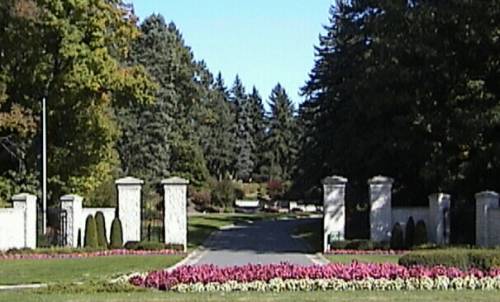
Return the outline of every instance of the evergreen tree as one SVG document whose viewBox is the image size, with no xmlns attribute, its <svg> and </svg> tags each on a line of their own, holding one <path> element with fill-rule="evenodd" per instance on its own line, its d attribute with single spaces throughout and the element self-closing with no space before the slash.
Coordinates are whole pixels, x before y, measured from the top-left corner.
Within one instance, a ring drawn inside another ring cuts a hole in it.
<svg viewBox="0 0 500 302">
<path fill-rule="evenodd" d="M 269 151 L 268 156 L 268 172 L 270 178 L 286 180 L 290 179 L 294 170 L 297 151 L 298 128 L 294 113 L 294 107 L 285 90 L 279 83 L 273 89 L 269 98 L 270 102 L 271 114 L 269 122 L 269 132 L 266 144 Z"/>
<path fill-rule="evenodd" d="M 173 46 L 177 38 L 170 31 L 163 18 L 158 15 L 152 15 L 143 22 L 140 27 L 142 34 L 134 45 L 131 57 L 134 63 L 143 65 L 158 85 L 154 103 L 140 106 L 131 106 L 120 111 L 123 132 L 120 142 L 120 149 L 123 171 L 127 174 L 145 179 L 149 183 L 157 183 L 162 179 L 168 176 L 170 172 L 170 161 L 172 133 L 174 124 L 174 111 L 179 101 L 179 97 L 172 84 L 172 79 L 179 64 L 172 59 L 177 55 Z"/>
<path fill-rule="evenodd" d="M 251 119 L 253 123 L 253 130 L 251 134 L 254 144 L 255 148 L 252 153 L 252 161 L 255 163 L 253 172 L 254 178 L 256 177 L 261 179 L 264 177 L 263 172 L 263 167 L 265 164 L 265 154 L 267 151 L 265 140 L 266 138 L 266 134 L 267 124 L 265 112 L 261 96 L 255 86 L 254 86 L 251 93 L 248 97 L 249 114 Z"/>
<path fill-rule="evenodd" d="M 239 76 L 236 76 L 231 92 L 231 98 L 233 103 L 236 108 L 236 121 L 237 125 L 236 134 L 236 147 L 235 172 L 236 178 L 245 181 L 250 180 L 255 166 L 254 158 L 255 144 L 253 140 L 252 134 L 254 131 L 254 126 L 252 121 L 250 104 Z"/>
<path fill-rule="evenodd" d="M 225 86 L 221 73 L 219 72 L 211 88 L 210 100 L 206 110 L 210 112 L 204 120 L 204 132 L 201 136 L 203 147 L 208 169 L 213 176 L 220 180 L 233 174 L 233 164 L 235 156 L 236 136 L 235 113 L 229 99 L 227 88 Z"/>
</svg>

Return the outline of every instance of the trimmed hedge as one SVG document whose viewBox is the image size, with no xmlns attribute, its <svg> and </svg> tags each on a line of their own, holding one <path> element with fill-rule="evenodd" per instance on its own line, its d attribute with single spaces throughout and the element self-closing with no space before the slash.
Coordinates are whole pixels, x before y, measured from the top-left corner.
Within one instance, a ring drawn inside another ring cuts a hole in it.
<svg viewBox="0 0 500 302">
<path fill-rule="evenodd" d="M 355 240 L 332 241 L 330 243 L 330 248 L 333 250 L 372 250 L 376 249 L 389 250 L 390 248 L 389 244 L 385 242 L 380 243 L 371 241 L 366 239 L 353 239 Z"/>
<path fill-rule="evenodd" d="M 86 219 L 85 237 L 84 240 L 84 247 L 89 248 L 98 248 L 98 241 L 97 236 L 96 223 L 94 217 L 90 214 Z"/>
<path fill-rule="evenodd" d="M 405 246 L 407 249 L 411 249 L 414 245 L 415 231 L 415 223 L 413 217 L 410 216 L 406 224 L 405 229 Z"/>
<path fill-rule="evenodd" d="M 121 222 L 118 217 L 115 217 L 115 218 L 112 223 L 111 230 L 110 246 L 112 249 L 116 249 L 124 247 L 123 246 L 123 235 Z"/>
<path fill-rule="evenodd" d="M 108 244 L 106 236 L 106 232 L 105 219 L 104 214 L 100 211 L 99 211 L 95 214 L 95 218 L 97 230 L 97 238 L 99 247 L 106 248 L 108 247 Z"/>
<path fill-rule="evenodd" d="M 399 259 L 399 264 L 405 266 L 420 265 L 429 267 L 440 265 L 448 267 L 457 267 L 463 270 L 471 268 L 475 268 L 483 270 L 488 270 L 494 267 L 500 267 L 500 250 L 496 249 L 443 249 L 439 250 L 426 250 L 410 252 Z"/>
<path fill-rule="evenodd" d="M 424 221 L 423 220 L 419 220 L 415 226 L 414 245 L 415 246 L 423 245 L 428 243 L 427 232 L 426 226 Z"/>
<path fill-rule="evenodd" d="M 396 250 L 400 250 L 404 249 L 404 239 L 403 230 L 400 224 L 398 223 L 397 223 L 393 226 L 391 234 L 390 245 L 391 249 Z"/>
</svg>

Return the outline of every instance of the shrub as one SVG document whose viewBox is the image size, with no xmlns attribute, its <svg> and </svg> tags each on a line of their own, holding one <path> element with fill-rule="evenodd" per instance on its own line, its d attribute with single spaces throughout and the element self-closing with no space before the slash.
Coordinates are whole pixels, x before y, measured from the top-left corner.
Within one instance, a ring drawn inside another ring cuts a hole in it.
<svg viewBox="0 0 500 302">
<path fill-rule="evenodd" d="M 416 225 L 415 229 L 414 240 L 414 245 L 417 246 L 425 244 L 428 242 L 427 236 L 427 232 L 425 223 L 423 220 L 419 220 Z"/>
<path fill-rule="evenodd" d="M 269 180 L 267 183 L 267 192 L 270 198 L 273 200 L 279 199 L 283 197 L 285 189 L 284 184 L 282 181 L 278 180 Z"/>
<path fill-rule="evenodd" d="M 211 192 L 207 190 L 202 190 L 198 191 L 194 191 L 190 192 L 190 199 L 196 206 L 203 207 L 209 206 L 211 203 Z"/>
<path fill-rule="evenodd" d="M 105 219 L 104 214 L 100 211 L 98 211 L 95 216 L 96 226 L 97 230 L 97 234 L 98 246 L 102 248 L 107 248 L 108 244 L 106 236 L 106 232 Z"/>
<path fill-rule="evenodd" d="M 99 246 L 98 243 L 97 235 L 96 224 L 94 217 L 91 215 L 89 215 L 86 220 L 85 237 L 84 246 L 87 248 L 96 248 Z"/>
<path fill-rule="evenodd" d="M 405 247 L 409 249 L 414 246 L 415 228 L 415 224 L 413 219 L 414 218 L 410 216 L 406 224 L 405 231 Z"/>
<path fill-rule="evenodd" d="M 404 239 L 403 230 L 400 224 L 398 223 L 397 223 L 393 226 L 391 235 L 390 244 L 391 249 L 398 250 L 400 250 L 404 248 Z"/>
<path fill-rule="evenodd" d="M 460 249 L 442 249 L 440 250 L 423 250 L 410 252 L 399 259 L 399 264 L 406 266 L 422 265 L 427 267 L 440 265 L 448 267 L 457 267 L 461 269 L 478 268 L 476 269 L 487 270 L 494 267 L 500 267 L 500 250 Z"/>
<path fill-rule="evenodd" d="M 220 181 L 216 182 L 213 189 L 212 188 L 211 197 L 212 203 L 217 206 L 224 207 L 228 206 L 232 206 L 236 198 L 236 192 L 235 187 L 231 180 L 227 179 Z"/>
<path fill-rule="evenodd" d="M 354 239 L 354 240 L 332 241 L 330 244 L 331 249 L 336 250 L 334 249 L 345 250 L 367 250 L 382 249 L 386 250 L 389 249 L 389 245 L 386 243 L 378 243 L 365 239 Z"/>
<path fill-rule="evenodd" d="M 121 248 L 123 247 L 123 240 L 122 227 L 121 222 L 118 217 L 115 217 L 115 218 L 112 223 L 111 230 L 110 247 L 114 249 Z"/>
</svg>

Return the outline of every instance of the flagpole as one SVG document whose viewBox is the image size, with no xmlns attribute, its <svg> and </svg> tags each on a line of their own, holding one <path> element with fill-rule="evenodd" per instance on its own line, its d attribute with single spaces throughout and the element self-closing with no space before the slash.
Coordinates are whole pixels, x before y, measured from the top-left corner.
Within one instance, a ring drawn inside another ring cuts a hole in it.
<svg viewBox="0 0 500 302">
<path fill-rule="evenodd" d="M 43 97 L 42 102 L 42 233 L 46 235 L 47 215 L 47 159 L 46 128 L 46 99 L 47 98 Z"/>
</svg>

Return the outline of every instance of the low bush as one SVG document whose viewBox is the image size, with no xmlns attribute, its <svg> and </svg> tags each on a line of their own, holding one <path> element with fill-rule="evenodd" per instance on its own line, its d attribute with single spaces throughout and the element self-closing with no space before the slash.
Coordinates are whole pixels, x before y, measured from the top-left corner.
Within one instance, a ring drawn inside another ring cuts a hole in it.
<svg viewBox="0 0 500 302">
<path fill-rule="evenodd" d="M 393 226 L 391 234 L 390 245 L 391 249 L 397 250 L 401 250 L 404 249 L 404 239 L 403 230 L 400 224 L 398 223 L 397 223 Z"/>
<path fill-rule="evenodd" d="M 110 248 L 116 249 L 124 247 L 123 246 L 123 235 L 121 222 L 118 217 L 115 217 L 115 218 L 112 223 L 111 229 Z"/>
<path fill-rule="evenodd" d="M 330 248 L 333 250 L 339 249 L 340 250 L 372 250 L 376 249 L 383 250 L 388 250 L 390 247 L 388 243 L 384 242 L 380 243 L 371 241 L 366 239 L 353 239 L 355 240 L 332 241 L 330 243 Z"/>
<path fill-rule="evenodd" d="M 97 248 L 99 247 L 98 242 L 95 218 L 91 215 L 89 215 L 86 220 L 85 236 L 84 241 L 84 246 L 87 248 Z"/>
<path fill-rule="evenodd" d="M 414 218 L 410 216 L 406 224 L 405 229 L 405 246 L 407 249 L 411 249 L 412 248 L 414 244 L 415 230 L 415 224 L 413 219 Z"/>
<path fill-rule="evenodd" d="M 213 188 L 211 192 L 211 200 L 213 205 L 220 207 L 228 207 L 232 206 L 237 197 L 236 190 L 235 186 L 231 180 L 225 179 L 226 180 L 219 181 L 215 183 Z"/>
<path fill-rule="evenodd" d="M 416 225 L 415 227 L 414 242 L 414 246 L 416 246 L 423 245 L 428 243 L 427 232 L 426 226 L 424 221 L 423 220 L 419 220 Z"/>
<path fill-rule="evenodd" d="M 142 250 L 146 251 L 165 250 L 165 249 L 179 251 L 181 251 L 185 248 L 181 245 L 177 244 L 166 244 L 161 242 L 155 241 L 145 241 L 137 242 L 138 241 L 133 242 L 131 241 L 126 243 L 124 247 L 129 250 Z"/>
<path fill-rule="evenodd" d="M 399 264 L 406 266 L 420 265 L 430 267 L 440 265 L 448 267 L 457 267 L 461 269 L 478 268 L 476 269 L 487 270 L 496 267 L 500 267 L 500 250 L 496 249 L 441 249 L 439 250 L 422 250 L 410 252 L 399 259 Z"/>
</svg>

